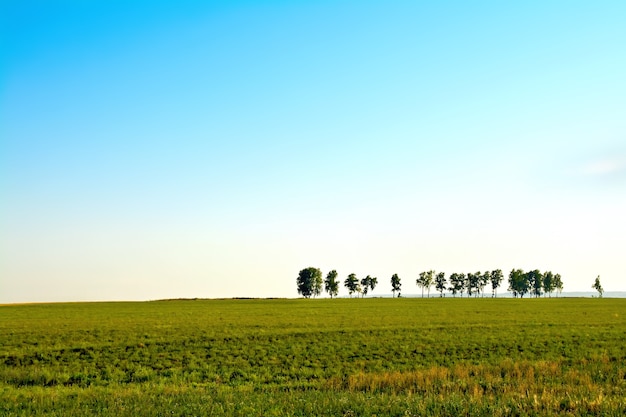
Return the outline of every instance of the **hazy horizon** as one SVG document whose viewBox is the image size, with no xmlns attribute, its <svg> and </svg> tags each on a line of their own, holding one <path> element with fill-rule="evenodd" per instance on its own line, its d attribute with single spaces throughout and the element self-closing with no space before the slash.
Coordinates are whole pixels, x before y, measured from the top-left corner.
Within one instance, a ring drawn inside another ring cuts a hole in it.
<svg viewBox="0 0 626 417">
<path fill-rule="evenodd" d="M 235 1 L 23 2 L 9 0 L 0 7 L 0 303 L 56 301 L 141 300 L 173 298 L 296 297 L 297 271 L 309 266 L 338 271 L 341 283 L 349 273 L 377 276 L 381 293 L 395 272 L 408 289 L 422 271 L 433 269 L 448 273 L 502 269 L 506 277 L 513 268 L 561 273 L 566 291 L 589 291 L 598 274 L 605 291 L 626 291 L 626 53 L 626 2 L 534 1 L 519 4 L 449 1 L 434 4 L 404 1 Z"/>
</svg>

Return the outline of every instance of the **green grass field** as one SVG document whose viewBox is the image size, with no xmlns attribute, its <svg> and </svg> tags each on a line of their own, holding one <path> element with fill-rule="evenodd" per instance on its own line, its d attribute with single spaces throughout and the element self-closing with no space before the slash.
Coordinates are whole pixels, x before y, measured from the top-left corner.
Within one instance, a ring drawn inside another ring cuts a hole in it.
<svg viewBox="0 0 626 417">
<path fill-rule="evenodd" d="M 100 415 L 131 416 L 256 415 L 260 416 L 455 415 L 626 415 L 626 299 L 422 299 L 230 300 L 165 301 L 137 303 L 87 303 L 18 305 L 0 306 L 0 416 L 79 416 Z"/>
</svg>

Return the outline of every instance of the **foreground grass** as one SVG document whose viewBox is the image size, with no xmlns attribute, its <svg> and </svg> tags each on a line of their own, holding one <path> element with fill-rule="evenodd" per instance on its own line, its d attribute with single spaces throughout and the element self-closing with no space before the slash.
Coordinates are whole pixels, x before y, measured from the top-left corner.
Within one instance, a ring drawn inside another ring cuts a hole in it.
<svg viewBox="0 0 626 417">
<path fill-rule="evenodd" d="M 108 415 L 148 416 L 163 415 L 496 415 L 626 415 L 626 299 L 341 299 L 337 300 L 232 300 L 22 305 L 0 307 L 0 416 L 58 415 L 63 416 Z"/>
</svg>

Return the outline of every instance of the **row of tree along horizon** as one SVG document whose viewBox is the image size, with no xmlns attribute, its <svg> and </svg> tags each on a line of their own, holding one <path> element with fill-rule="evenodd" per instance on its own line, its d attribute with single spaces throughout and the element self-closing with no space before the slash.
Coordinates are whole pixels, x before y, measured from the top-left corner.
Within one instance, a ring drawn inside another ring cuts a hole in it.
<svg viewBox="0 0 626 417">
<path fill-rule="evenodd" d="M 491 286 L 491 297 L 497 297 L 497 289 L 501 286 L 504 276 L 501 269 L 491 271 L 468 273 L 453 273 L 447 278 L 444 272 L 436 272 L 432 270 L 421 272 L 416 280 L 417 286 L 421 288 L 423 298 L 425 290 L 430 298 L 430 289 L 434 286 L 440 297 L 444 297 L 447 291 L 455 297 L 465 294 L 469 297 L 484 297 L 486 287 Z M 508 276 L 508 289 L 514 297 L 522 298 L 527 294 L 534 297 L 551 296 L 553 292 L 560 294 L 563 289 L 563 283 L 560 274 L 554 274 L 550 271 L 542 272 L 537 269 L 525 272 L 521 269 L 512 269 Z M 332 298 L 338 296 L 340 283 L 337 271 L 333 270 L 329 272 L 324 279 L 320 268 L 309 267 L 300 271 L 297 280 L 297 289 L 299 294 L 306 298 L 315 297 L 321 295 L 323 290 Z M 378 283 L 378 279 L 369 275 L 361 279 L 351 272 L 343 282 L 344 287 L 348 290 L 350 297 L 354 295 L 366 296 L 370 290 L 374 290 Z M 393 297 L 401 297 L 401 278 L 397 274 L 393 274 L 390 281 Z"/>
</svg>

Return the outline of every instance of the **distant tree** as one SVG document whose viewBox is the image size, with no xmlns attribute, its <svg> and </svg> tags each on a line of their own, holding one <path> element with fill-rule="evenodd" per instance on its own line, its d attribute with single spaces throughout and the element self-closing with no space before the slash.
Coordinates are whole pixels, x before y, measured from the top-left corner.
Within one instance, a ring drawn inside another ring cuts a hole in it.
<svg viewBox="0 0 626 417">
<path fill-rule="evenodd" d="M 416 280 L 416 284 L 420 287 L 422 288 L 422 299 L 424 294 L 424 289 L 427 289 L 428 297 L 429 297 L 430 288 L 432 287 L 435 272 L 432 270 L 429 271 L 421 272 Z"/>
<path fill-rule="evenodd" d="M 378 278 L 374 277 L 370 277 L 369 275 L 366 277 L 365 277 L 367 280 L 367 284 L 370 290 L 374 291 L 374 287 L 375 289 L 377 284 L 378 286 Z M 367 294 L 367 291 L 366 292 Z"/>
<path fill-rule="evenodd" d="M 424 285 L 426 288 L 426 293 L 428 298 L 430 298 L 430 287 L 432 287 L 435 281 L 435 271 L 431 270 L 430 271 L 426 271 L 426 275 L 424 278 Z"/>
<path fill-rule="evenodd" d="M 523 270 L 519 269 L 513 269 L 509 274 L 509 286 L 508 290 L 512 292 L 514 297 L 518 297 L 522 298 L 530 289 L 527 277 Z"/>
<path fill-rule="evenodd" d="M 332 300 L 332 298 L 338 295 L 339 286 L 339 282 L 337 279 L 338 274 L 336 270 L 331 270 L 327 275 L 324 282 L 325 290 L 330 296 Z"/>
<path fill-rule="evenodd" d="M 475 273 L 468 273 L 467 276 L 467 288 L 468 296 L 474 295 L 476 296 L 480 290 L 480 285 L 481 275 L 480 271 Z"/>
<path fill-rule="evenodd" d="M 425 279 L 426 272 L 421 272 L 416 280 L 416 285 L 422 289 L 422 297 L 423 299 L 425 284 Z"/>
<path fill-rule="evenodd" d="M 373 291 L 377 285 L 378 283 L 377 277 L 372 277 L 370 280 L 369 285 L 370 283 L 370 289 Z"/>
<path fill-rule="evenodd" d="M 563 284 L 562 279 L 560 274 L 555 274 L 554 279 L 554 287 L 557 291 L 557 295 L 560 295 L 563 290 L 564 285 Z"/>
<path fill-rule="evenodd" d="M 497 295 L 497 289 L 500 285 L 503 279 L 503 275 L 502 270 L 499 269 L 492 271 L 490 277 L 492 289 L 492 297 L 496 297 Z"/>
<path fill-rule="evenodd" d="M 368 294 L 367 293 L 369 289 L 369 281 L 370 277 L 369 275 L 360 280 L 361 292 L 361 296 L 363 297 Z"/>
<path fill-rule="evenodd" d="M 434 270 L 429 270 L 431 271 L 427 271 L 426 276 L 425 282 L 424 283 L 427 290 L 427 295 L 429 299 L 430 296 L 430 290 L 433 284 L 434 284 L 435 272 Z"/>
<path fill-rule="evenodd" d="M 480 277 L 479 283 L 480 289 L 481 297 L 484 297 L 484 289 L 491 279 L 491 272 L 489 271 L 485 271 Z"/>
<path fill-rule="evenodd" d="M 597 276 L 594 283 L 592 287 L 593 288 L 599 293 L 599 297 L 602 298 L 604 290 L 603 289 L 600 282 L 600 276 Z"/>
<path fill-rule="evenodd" d="M 541 272 L 537 269 L 530 271 L 526 274 L 527 280 L 531 291 L 533 295 L 537 298 L 541 296 L 543 287 L 543 276 Z"/>
<path fill-rule="evenodd" d="M 458 273 L 452 273 L 449 278 L 449 282 L 450 286 L 449 285 L 448 290 L 452 293 L 453 297 L 456 297 L 456 295 L 459 291 L 458 290 Z"/>
<path fill-rule="evenodd" d="M 317 269 L 314 279 L 314 290 L 313 294 L 315 298 L 316 297 L 322 294 L 323 288 L 323 276 L 321 270 Z"/>
<path fill-rule="evenodd" d="M 555 288 L 555 284 L 554 275 L 551 271 L 547 271 L 543 273 L 543 288 L 545 293 L 549 295 L 550 299 L 551 298 L 551 294 L 554 290 Z"/>
<path fill-rule="evenodd" d="M 401 285 L 401 281 L 398 275 L 399 274 L 393 274 L 392 278 L 391 276 L 392 293 L 395 298 L 396 291 L 398 294 L 398 298 L 400 295 Z"/>
<path fill-rule="evenodd" d="M 444 272 L 440 272 L 436 274 L 435 280 L 435 284 L 436 290 L 440 292 L 440 297 L 443 297 L 443 291 L 445 291 L 446 287 L 446 281 L 445 274 Z"/>
<path fill-rule="evenodd" d="M 354 273 L 349 274 L 349 275 L 344 282 L 344 286 L 348 289 L 348 291 L 351 298 L 354 292 L 360 293 L 361 290 L 358 278 L 356 276 Z"/>
<path fill-rule="evenodd" d="M 317 268 L 312 267 L 308 267 L 300 271 L 299 275 L 297 279 L 297 290 L 303 297 L 308 298 L 312 296 L 316 296 L 321 294 L 322 288 L 322 275 L 321 271 Z"/>
<path fill-rule="evenodd" d="M 377 284 L 377 278 L 368 275 L 360 281 L 362 297 L 364 297 L 368 292 L 370 288 L 373 291 Z"/>
<path fill-rule="evenodd" d="M 467 290 L 468 284 L 468 280 L 465 274 L 466 273 L 459 273 L 458 276 L 459 293 L 460 293 L 462 297 L 464 290 Z"/>
<path fill-rule="evenodd" d="M 454 298 L 458 292 L 462 296 L 465 285 L 465 275 L 461 273 L 462 274 L 456 273 L 451 274 L 449 279 L 450 285 L 449 290 L 453 295 Z"/>
<path fill-rule="evenodd" d="M 469 273 L 467 274 L 466 283 L 466 288 L 465 288 L 469 298 L 470 297 L 474 294 L 474 293 L 473 289 L 475 280 L 474 281 L 473 273 Z"/>
</svg>

